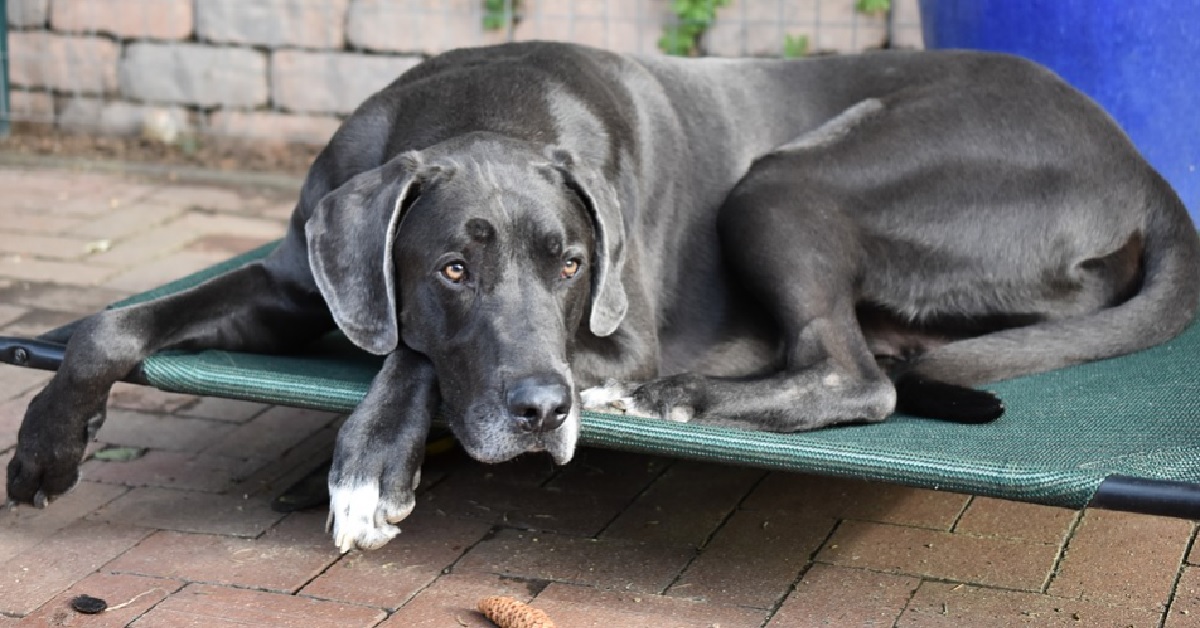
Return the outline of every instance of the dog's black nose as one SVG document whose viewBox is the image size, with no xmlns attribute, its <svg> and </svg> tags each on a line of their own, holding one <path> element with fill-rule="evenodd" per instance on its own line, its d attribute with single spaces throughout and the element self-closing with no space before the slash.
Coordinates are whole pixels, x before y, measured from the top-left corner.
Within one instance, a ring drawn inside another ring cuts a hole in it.
<svg viewBox="0 0 1200 628">
<path fill-rule="evenodd" d="M 570 409 L 571 402 L 568 388 L 558 375 L 540 375 L 521 379 L 508 391 L 507 400 L 509 412 L 522 430 L 533 432 L 542 432 L 554 430 L 564 422 Z"/>
</svg>

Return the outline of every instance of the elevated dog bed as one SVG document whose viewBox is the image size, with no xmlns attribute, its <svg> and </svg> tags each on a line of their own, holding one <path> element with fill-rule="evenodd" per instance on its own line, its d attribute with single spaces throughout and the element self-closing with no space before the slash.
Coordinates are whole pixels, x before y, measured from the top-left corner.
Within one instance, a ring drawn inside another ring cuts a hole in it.
<svg viewBox="0 0 1200 628">
<path fill-rule="evenodd" d="M 962 425 L 898 415 L 881 424 L 850 426 L 798 434 L 771 434 L 593 413 L 583 415 L 582 444 L 783 470 L 861 478 L 1075 508 L 1087 505 L 1200 519 L 1200 325 L 1195 324 L 1172 342 L 1138 354 L 990 385 L 1006 401 L 1007 413 L 991 425 Z M 331 335 L 299 355 L 273 356 L 211 351 L 196 353 L 169 352 L 151 357 L 128 379 L 169 391 L 347 412 L 362 398 L 381 360 L 360 351 L 338 335 Z M 70 325 L 33 340 L 0 338 L 0 360 L 37 368 L 56 369 Z M 272 244 L 130 299 L 133 303 L 177 291 L 267 254 Z"/>
</svg>

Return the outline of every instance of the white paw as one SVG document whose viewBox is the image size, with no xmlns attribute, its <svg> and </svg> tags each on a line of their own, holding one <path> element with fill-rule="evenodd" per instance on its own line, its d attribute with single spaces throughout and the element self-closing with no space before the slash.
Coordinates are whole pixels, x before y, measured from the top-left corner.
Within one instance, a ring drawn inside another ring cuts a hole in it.
<svg viewBox="0 0 1200 628">
<path fill-rule="evenodd" d="M 661 418 L 658 413 L 649 408 L 640 407 L 632 397 L 632 393 L 636 386 L 631 384 L 623 384 L 614 380 L 607 380 L 604 386 L 587 389 L 580 393 L 581 401 L 584 409 L 600 412 L 624 414 L 648 418 Z"/>
<path fill-rule="evenodd" d="M 580 396 L 583 407 L 588 410 L 607 411 L 619 410 L 616 404 L 629 395 L 631 389 L 614 380 L 608 380 L 603 386 L 586 389 L 581 392 Z"/>
<path fill-rule="evenodd" d="M 405 503 L 395 503 L 388 499 L 381 497 L 378 482 L 339 486 L 330 485 L 330 509 L 327 530 L 331 530 L 335 544 L 343 554 L 355 548 L 378 549 L 400 533 L 400 528 L 394 525 L 409 515 L 413 509 L 414 501 L 410 499 Z M 419 475 L 413 483 L 419 482 Z"/>
<path fill-rule="evenodd" d="M 640 405 L 632 396 L 620 398 L 612 403 L 612 407 L 627 415 L 655 419 L 663 418 L 660 413 L 648 407 Z"/>
</svg>

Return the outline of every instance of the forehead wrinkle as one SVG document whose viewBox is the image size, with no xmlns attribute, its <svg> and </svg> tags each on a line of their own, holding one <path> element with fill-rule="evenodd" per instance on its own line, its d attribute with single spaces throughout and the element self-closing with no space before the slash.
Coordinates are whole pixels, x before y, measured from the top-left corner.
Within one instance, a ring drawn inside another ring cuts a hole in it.
<svg viewBox="0 0 1200 628">
<path fill-rule="evenodd" d="M 482 162 L 484 178 L 485 183 L 494 188 L 499 189 L 501 188 L 500 181 L 493 169 L 493 163 L 489 161 Z"/>
<path fill-rule="evenodd" d="M 459 175 L 455 180 L 455 186 L 468 186 L 459 188 L 459 208 L 466 211 L 466 217 L 482 219 L 492 223 L 498 239 L 510 240 L 509 245 L 504 246 L 506 256 L 551 250 L 560 252 L 566 248 L 572 235 L 567 231 L 572 219 L 557 214 L 556 210 L 574 211 L 561 205 L 571 203 L 553 181 L 540 176 L 529 167 L 529 163 L 512 163 L 488 154 L 463 154 L 457 161 Z M 577 233 L 573 237 L 582 238 L 587 234 Z"/>
<path fill-rule="evenodd" d="M 496 207 L 499 212 L 501 217 L 505 222 L 512 223 L 514 222 L 514 216 L 505 203 L 505 192 L 497 189 L 491 196 L 495 201 Z"/>
<path fill-rule="evenodd" d="M 509 194 L 517 194 L 526 198 L 524 194 L 518 193 L 519 187 L 527 174 L 521 169 L 505 164 L 496 163 L 494 159 L 490 159 L 479 156 L 470 156 L 467 161 L 468 170 L 478 176 L 478 182 L 482 190 L 486 190 L 483 201 L 491 203 L 505 221 L 511 222 L 514 218 L 513 208 L 506 202 L 505 196 Z"/>
<path fill-rule="evenodd" d="M 529 195 L 512 190 L 493 191 L 488 200 L 488 209 L 474 214 L 475 218 L 489 222 L 494 227 L 494 238 L 487 244 L 511 264 L 518 264 L 523 261 L 537 262 L 544 259 L 548 252 L 556 254 L 566 248 L 568 235 L 565 230 L 565 225 L 546 208 Z"/>
</svg>

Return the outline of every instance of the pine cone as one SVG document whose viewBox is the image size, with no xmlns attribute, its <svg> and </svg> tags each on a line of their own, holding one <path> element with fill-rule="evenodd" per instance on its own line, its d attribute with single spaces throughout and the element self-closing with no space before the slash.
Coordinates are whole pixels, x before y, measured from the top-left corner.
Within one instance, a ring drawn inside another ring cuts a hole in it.
<svg viewBox="0 0 1200 628">
<path fill-rule="evenodd" d="M 477 609 L 500 628 L 555 628 L 554 623 L 544 611 L 530 606 L 511 597 L 497 596 L 492 596 L 480 600 Z"/>
</svg>

